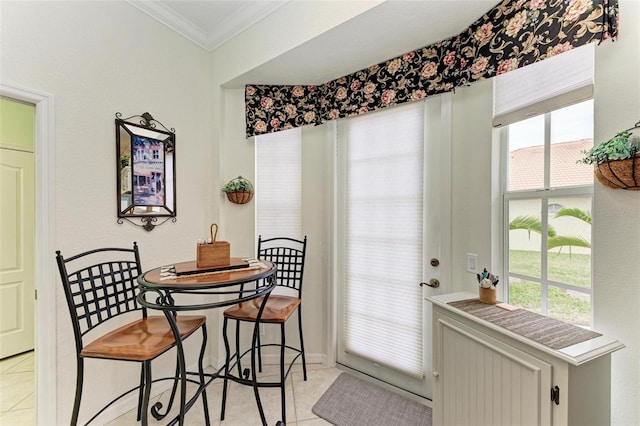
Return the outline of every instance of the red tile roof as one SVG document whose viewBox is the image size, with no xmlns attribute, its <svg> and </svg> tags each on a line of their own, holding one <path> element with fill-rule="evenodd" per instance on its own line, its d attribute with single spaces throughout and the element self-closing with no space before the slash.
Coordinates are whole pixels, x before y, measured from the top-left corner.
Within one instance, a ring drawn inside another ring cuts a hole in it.
<svg viewBox="0 0 640 426">
<path fill-rule="evenodd" d="M 591 149 L 593 145 L 593 139 L 583 139 L 578 141 L 555 143 L 551 144 L 550 160 L 551 164 L 551 187 L 560 187 L 593 184 L 593 166 L 576 162 L 583 157 L 582 151 Z M 543 146 L 533 146 L 515 150 L 509 153 L 509 181 L 508 190 L 513 191 L 543 188 L 544 156 Z"/>
</svg>

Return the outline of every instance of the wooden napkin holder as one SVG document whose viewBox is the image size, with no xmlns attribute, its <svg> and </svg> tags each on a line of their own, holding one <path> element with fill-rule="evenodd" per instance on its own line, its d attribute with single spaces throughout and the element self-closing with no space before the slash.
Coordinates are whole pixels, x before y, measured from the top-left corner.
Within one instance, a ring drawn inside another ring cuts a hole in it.
<svg viewBox="0 0 640 426">
<path fill-rule="evenodd" d="M 210 228 L 211 238 L 211 243 L 197 243 L 196 268 L 207 268 L 230 265 L 230 244 L 225 241 L 216 241 L 216 239 L 218 228 L 217 224 L 212 224 Z M 215 226 L 215 235 L 213 230 Z"/>
</svg>

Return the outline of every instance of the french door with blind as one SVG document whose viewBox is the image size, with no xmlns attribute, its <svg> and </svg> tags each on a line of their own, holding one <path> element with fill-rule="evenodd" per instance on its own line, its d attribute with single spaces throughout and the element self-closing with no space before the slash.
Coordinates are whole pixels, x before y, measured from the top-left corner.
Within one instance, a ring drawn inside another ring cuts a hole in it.
<svg viewBox="0 0 640 426">
<path fill-rule="evenodd" d="M 431 258 L 442 260 L 441 239 L 449 219 L 440 217 L 444 200 L 434 198 L 432 189 L 441 188 L 439 166 L 448 134 L 443 134 L 442 112 L 450 105 L 450 97 L 444 95 L 344 120 L 338 123 L 337 224 L 337 362 L 422 397 L 431 398 L 431 331 L 430 308 L 423 298 L 435 290 L 419 284 L 434 278 L 443 279 L 440 269 L 429 262 Z M 427 210 L 436 201 L 433 210 Z"/>
</svg>

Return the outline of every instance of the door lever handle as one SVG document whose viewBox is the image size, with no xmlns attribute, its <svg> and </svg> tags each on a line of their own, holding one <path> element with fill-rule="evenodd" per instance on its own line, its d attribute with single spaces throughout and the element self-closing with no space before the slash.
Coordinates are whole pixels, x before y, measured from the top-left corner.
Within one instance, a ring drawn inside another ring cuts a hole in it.
<svg viewBox="0 0 640 426">
<path fill-rule="evenodd" d="M 420 286 L 424 286 L 425 285 L 434 288 L 438 288 L 440 285 L 440 283 L 438 279 L 433 278 L 431 279 L 430 279 L 428 283 L 422 282 L 421 281 Z"/>
</svg>

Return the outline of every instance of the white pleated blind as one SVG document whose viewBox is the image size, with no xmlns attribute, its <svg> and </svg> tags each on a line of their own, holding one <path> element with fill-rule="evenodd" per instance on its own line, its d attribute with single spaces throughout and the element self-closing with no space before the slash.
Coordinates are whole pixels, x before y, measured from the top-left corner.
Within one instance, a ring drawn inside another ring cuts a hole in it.
<svg viewBox="0 0 640 426">
<path fill-rule="evenodd" d="M 424 102 L 415 102 L 410 104 L 350 119 L 346 123 L 346 163 L 344 273 L 344 346 L 347 353 L 354 354 L 418 378 L 423 376 L 422 292 L 418 283 L 422 281 L 423 223 L 423 152 Z"/>
<path fill-rule="evenodd" d="M 298 239 L 302 239 L 302 205 L 301 152 L 301 129 L 299 128 L 256 137 L 255 149 L 256 155 L 256 177 L 255 188 L 256 210 L 256 232 L 265 238 L 285 236 Z"/>
<path fill-rule="evenodd" d="M 594 67 L 594 44 L 590 43 L 516 70 L 496 76 L 494 80 L 494 114 L 493 127 L 503 126 L 567 106 L 593 97 Z"/>
</svg>

